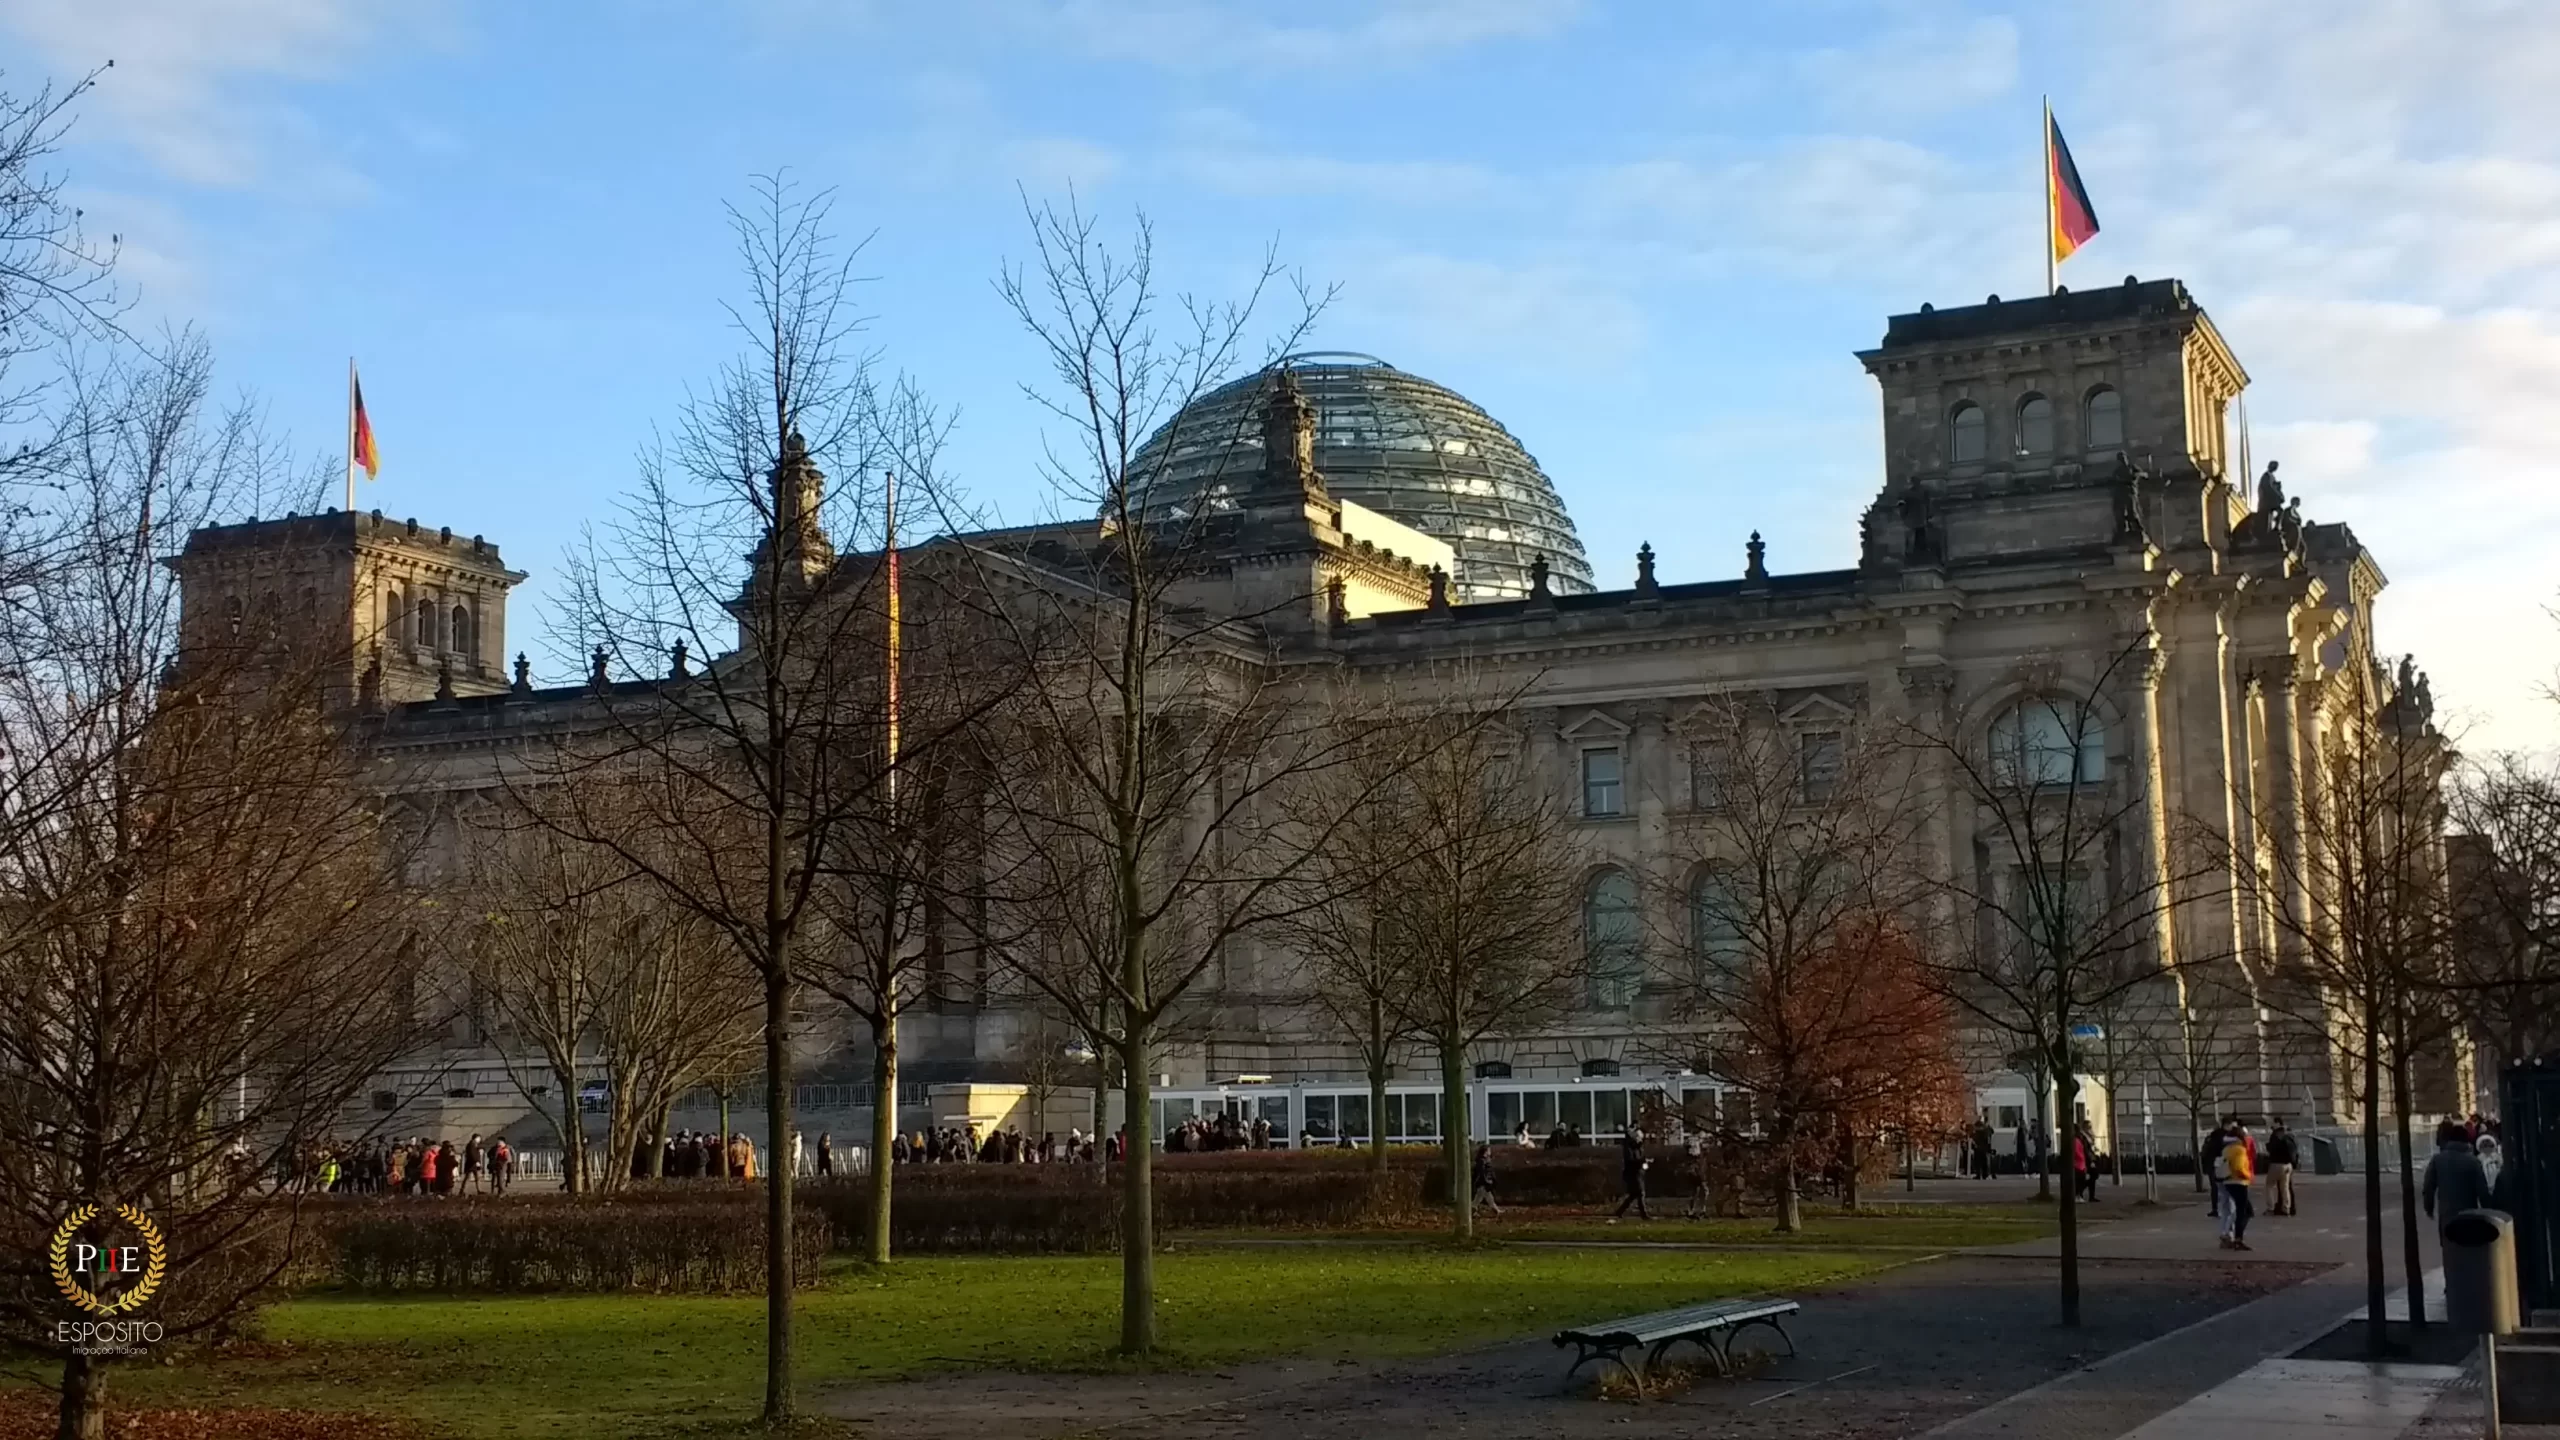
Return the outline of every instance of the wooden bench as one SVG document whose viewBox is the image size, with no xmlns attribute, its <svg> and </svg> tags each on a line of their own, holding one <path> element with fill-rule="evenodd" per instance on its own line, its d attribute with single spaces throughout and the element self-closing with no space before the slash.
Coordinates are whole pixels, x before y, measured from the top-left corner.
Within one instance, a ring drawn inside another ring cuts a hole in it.
<svg viewBox="0 0 2560 1440">
<path fill-rule="evenodd" d="M 1639 1397 L 1644 1393 L 1646 1373 L 1658 1371 L 1666 1352 L 1683 1341 L 1698 1346 L 1716 1366 L 1719 1374 L 1733 1373 L 1733 1341 L 1741 1330 L 1761 1325 L 1776 1333 L 1791 1358 L 1796 1352 L 1783 1324 L 1784 1317 L 1800 1310 L 1797 1301 L 1767 1298 L 1718 1302 L 1679 1308 L 1560 1331 L 1552 1341 L 1557 1347 L 1576 1346 L 1579 1354 L 1565 1376 L 1567 1383 L 1585 1365 L 1597 1360 L 1605 1368 L 1614 1364 L 1633 1384 Z M 1628 1351 L 1645 1351 L 1641 1368 L 1627 1359 Z"/>
</svg>

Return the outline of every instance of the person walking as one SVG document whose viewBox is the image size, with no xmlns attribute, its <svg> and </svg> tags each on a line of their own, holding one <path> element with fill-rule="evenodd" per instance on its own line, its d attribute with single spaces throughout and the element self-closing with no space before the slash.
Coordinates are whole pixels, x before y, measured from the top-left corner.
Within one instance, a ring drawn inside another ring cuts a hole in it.
<svg viewBox="0 0 2560 1440">
<path fill-rule="evenodd" d="M 2270 1188 L 2268 1214 L 2290 1217 L 2296 1214 L 2293 1179 L 2298 1161 L 2298 1141 L 2279 1117 L 2273 1122 L 2266 1146 L 2265 1159 Z"/>
<path fill-rule="evenodd" d="M 2229 1131 L 2223 1154 L 2223 1183 L 2225 1208 L 2229 1215 L 2228 1233 L 2222 1248 L 2244 1251 L 2252 1249 L 2246 1242 L 2245 1233 L 2252 1214 L 2251 1185 L 2254 1179 L 2255 1157 L 2245 1127 L 2235 1120 Z"/>
<path fill-rule="evenodd" d="M 816 1151 L 816 1174 L 821 1177 L 831 1177 L 834 1173 L 832 1138 L 830 1132 L 822 1132 L 818 1140 Z"/>
<path fill-rule="evenodd" d="M 1683 1175 L 1688 1191 L 1683 1218 L 1694 1221 L 1706 1217 L 1710 1201 L 1705 1137 L 1692 1128 L 1683 1137 Z"/>
<path fill-rule="evenodd" d="M 1471 1208 L 1487 1210 L 1496 1215 L 1501 1214 L 1501 1208 L 1495 1197 L 1492 1148 L 1489 1142 L 1479 1140 L 1473 1147 L 1471 1162 Z"/>
<path fill-rule="evenodd" d="M 1623 1133 L 1620 1141 L 1623 1196 L 1609 1223 L 1614 1223 L 1623 1218 L 1632 1204 L 1640 1220 L 1650 1220 L 1646 1201 L 1644 1174 L 1650 1163 L 1643 1155 L 1644 1136 L 1640 1127 L 1631 1125 Z"/>
<path fill-rule="evenodd" d="M 463 1153 L 463 1183 L 462 1192 L 467 1195 L 481 1186 L 486 1157 L 486 1150 L 482 1137 L 475 1132 L 469 1138 Z"/>
<path fill-rule="evenodd" d="M 2462 1122 L 2447 1120 L 2438 1126 L 2436 1151 L 2427 1164 L 2420 1190 L 2424 1210 L 2440 1230 L 2465 1210 L 2489 1206 L 2491 1197 L 2490 1182 L 2468 1128 Z"/>
<path fill-rule="evenodd" d="M 2095 1162 L 2093 1131 L 2085 1121 L 2075 1126 L 2071 1141 L 2070 1155 L 2072 1168 L 2072 1183 L 2078 1196 L 2085 1202 L 2094 1203 L 2097 1199 L 2097 1170 Z"/>
<path fill-rule="evenodd" d="M 494 1195 L 504 1196 L 511 1181 L 514 1168 L 514 1154 L 506 1139 L 501 1134 L 492 1144 L 489 1157 L 491 1190 Z"/>
</svg>

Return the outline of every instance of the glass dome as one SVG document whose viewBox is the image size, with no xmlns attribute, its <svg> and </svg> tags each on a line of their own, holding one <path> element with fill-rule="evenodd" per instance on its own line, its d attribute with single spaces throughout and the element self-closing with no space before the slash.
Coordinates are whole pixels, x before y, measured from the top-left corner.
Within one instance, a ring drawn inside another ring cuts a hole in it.
<svg viewBox="0 0 2560 1440">
<path fill-rule="evenodd" d="M 1544 556 L 1554 594 L 1592 592 L 1592 572 L 1576 531 L 1551 481 L 1514 437 L 1487 413 L 1455 392 L 1369 356 L 1334 351 L 1288 355 L 1275 364 L 1291 370 L 1315 412 L 1314 461 L 1330 492 L 1451 544 L 1457 557 L 1451 599 L 1461 602 L 1525 597 L 1532 565 Z M 1201 504 L 1224 509 L 1251 486 L 1261 467 L 1261 409 L 1271 376 L 1266 369 L 1233 381 L 1202 396 L 1148 439 L 1130 464 L 1131 479 L 1146 483 L 1145 509 L 1167 515 L 1192 514 Z"/>
</svg>

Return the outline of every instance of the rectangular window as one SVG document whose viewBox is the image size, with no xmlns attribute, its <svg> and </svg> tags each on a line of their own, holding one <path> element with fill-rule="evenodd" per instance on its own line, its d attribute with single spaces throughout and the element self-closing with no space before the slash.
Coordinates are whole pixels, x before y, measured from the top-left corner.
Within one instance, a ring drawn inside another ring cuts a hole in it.
<svg viewBox="0 0 2560 1440">
<path fill-rule="evenodd" d="M 1684 1127 L 1692 1131 L 1704 1133 L 1714 1130 L 1718 1120 L 1717 1093 L 1711 1089 L 1691 1088 L 1683 1090 L 1681 1098 Z"/>
<path fill-rule="evenodd" d="M 1307 1132 L 1317 1140 L 1328 1140 L 1335 1138 L 1335 1097 L 1328 1095 L 1308 1095 L 1305 1100 Z"/>
<path fill-rule="evenodd" d="M 1542 1137 L 1555 1129 L 1558 1122 L 1557 1094 L 1553 1090 L 1522 1093 L 1523 1117 L 1531 1127 L 1533 1133 Z"/>
<path fill-rule="evenodd" d="M 1559 1122 L 1587 1136 L 1592 1133 L 1592 1109 L 1590 1092 L 1576 1089 L 1559 1092 Z"/>
<path fill-rule="evenodd" d="M 1401 1123 L 1397 1132 L 1400 1137 L 1425 1139 L 1438 1137 L 1440 1096 L 1436 1093 L 1391 1096 L 1391 1106 L 1401 1106 Z"/>
<path fill-rule="evenodd" d="M 1583 798 L 1583 813 L 1587 818 L 1614 817 L 1623 814 L 1623 763 L 1621 753 L 1616 747 L 1585 749 L 1581 755 Z"/>
<path fill-rule="evenodd" d="M 1692 745 L 1689 750 L 1689 762 L 1692 807 L 1702 811 L 1719 809 L 1726 803 L 1723 770 L 1726 762 L 1722 746 L 1701 743 Z"/>
<path fill-rule="evenodd" d="M 1490 1137 L 1498 1140 L 1509 1137 L 1517 1131 L 1522 1119 L 1521 1095 L 1517 1092 L 1494 1091 L 1487 1094 L 1488 1133 Z"/>
<path fill-rule="evenodd" d="M 1629 1122 L 1630 1113 L 1627 1090 L 1622 1089 L 1611 1089 L 1592 1092 L 1594 1112 L 1594 1133 L 1607 1134 L 1622 1132 Z"/>
<path fill-rule="evenodd" d="M 1827 800 L 1836 790 L 1842 772 L 1844 757 L 1842 737 L 1837 731 L 1806 732 L 1800 739 L 1800 770 L 1801 790 L 1804 800 L 1816 803 Z"/>
<path fill-rule="evenodd" d="M 1341 1096 L 1337 1098 L 1338 1133 L 1357 1140 L 1370 1138 L 1369 1113 L 1369 1096 L 1362 1094 Z"/>
<path fill-rule="evenodd" d="M 2021 1128 L 2025 1122 L 2025 1111 L 2023 1106 L 2005 1105 L 1998 1107 L 1998 1128 L 2010 1130 Z"/>
</svg>

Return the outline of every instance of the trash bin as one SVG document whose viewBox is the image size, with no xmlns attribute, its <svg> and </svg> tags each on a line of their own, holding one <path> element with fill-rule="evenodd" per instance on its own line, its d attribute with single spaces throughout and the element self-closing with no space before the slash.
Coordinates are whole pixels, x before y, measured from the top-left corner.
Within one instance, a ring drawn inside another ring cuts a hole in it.
<svg viewBox="0 0 2560 1440">
<path fill-rule="evenodd" d="M 2315 1135 L 2311 1139 L 2312 1166 L 2314 1174 L 2325 1176 L 2345 1174 L 2346 1168 L 2336 1141 L 2330 1137 Z"/>
<path fill-rule="evenodd" d="M 2458 1332 L 2485 1336 L 2513 1334 L 2519 1327 L 2520 1319 L 2513 1217 L 2501 1211 L 2471 1208 L 2452 1217 L 2441 1229 L 2448 1325 Z"/>
</svg>

